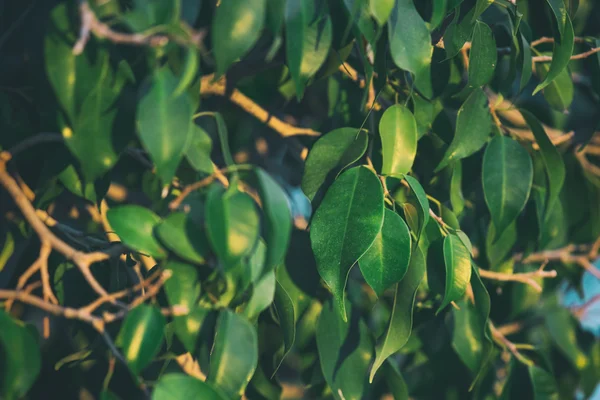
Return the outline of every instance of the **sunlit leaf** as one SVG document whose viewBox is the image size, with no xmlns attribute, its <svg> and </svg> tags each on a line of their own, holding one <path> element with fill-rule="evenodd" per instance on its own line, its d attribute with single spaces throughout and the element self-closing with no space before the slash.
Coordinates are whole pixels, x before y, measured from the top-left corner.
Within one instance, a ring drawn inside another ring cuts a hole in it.
<svg viewBox="0 0 600 400">
<path fill-rule="evenodd" d="M 166 320 L 159 309 L 148 305 L 142 304 L 129 311 L 124 321 L 119 334 L 119 342 L 123 350 L 123 355 L 131 371 L 137 375 L 151 362 L 158 352 L 163 341 Z"/>
<path fill-rule="evenodd" d="M 417 148 L 417 128 L 415 119 L 412 113 L 405 107 L 401 105 L 394 105 L 386 110 L 381 119 L 379 125 L 379 131 L 382 142 L 383 161 L 382 172 L 383 175 L 400 176 L 409 172 L 415 159 Z"/>
</svg>

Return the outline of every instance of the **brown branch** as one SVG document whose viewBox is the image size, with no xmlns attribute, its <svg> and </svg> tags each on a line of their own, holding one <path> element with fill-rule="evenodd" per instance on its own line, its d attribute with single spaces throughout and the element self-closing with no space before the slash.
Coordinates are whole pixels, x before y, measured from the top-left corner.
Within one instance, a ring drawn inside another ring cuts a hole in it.
<svg viewBox="0 0 600 400">
<path fill-rule="evenodd" d="M 523 363 L 527 365 L 533 365 L 532 361 L 528 359 L 519 352 L 517 347 L 515 344 L 505 337 L 505 335 L 495 327 L 493 323 L 490 320 L 489 324 L 490 330 L 492 334 L 493 339 L 512 353 L 513 356 Z"/>
<path fill-rule="evenodd" d="M 216 172 L 199 181 L 186 186 L 176 198 L 170 202 L 169 207 L 172 211 L 178 208 L 186 197 L 193 192 L 209 185 L 218 179 L 219 174 L 221 175 L 224 173 L 218 169 L 218 173 Z M 223 185 L 228 187 L 228 183 Z"/>
<path fill-rule="evenodd" d="M 482 278 L 499 281 L 510 281 L 523 283 L 528 285 L 535 289 L 537 292 L 541 292 L 542 288 L 539 283 L 534 279 L 539 278 L 553 278 L 557 276 L 557 272 L 555 270 L 543 271 L 544 265 L 536 271 L 523 273 L 503 273 L 491 271 L 479 268 L 479 273 Z"/>
<path fill-rule="evenodd" d="M 583 250 L 587 250 L 590 246 L 577 246 L 573 244 L 570 244 L 565 247 L 553 250 L 547 250 L 536 253 L 533 253 L 525 257 L 521 254 L 517 254 L 513 257 L 515 260 L 524 264 L 533 263 L 545 263 L 553 261 L 556 261 L 564 263 L 574 263 L 585 269 L 597 278 L 600 279 L 600 271 L 593 266 L 590 260 L 590 253 L 581 252 Z"/>
<path fill-rule="evenodd" d="M 594 48 L 593 48 L 588 51 L 574 55 L 570 56 L 570 60 L 575 60 L 584 59 L 592 55 L 600 52 L 600 47 L 596 47 Z M 532 57 L 532 63 L 541 62 L 551 62 L 552 60 L 552 56 L 536 56 Z"/>
<path fill-rule="evenodd" d="M 541 44 L 546 43 L 554 43 L 554 38 L 550 37 L 542 37 L 540 38 L 535 40 L 530 43 L 530 47 L 535 47 Z M 580 37 L 575 37 L 574 40 L 575 43 L 585 43 L 585 39 Z"/>
</svg>

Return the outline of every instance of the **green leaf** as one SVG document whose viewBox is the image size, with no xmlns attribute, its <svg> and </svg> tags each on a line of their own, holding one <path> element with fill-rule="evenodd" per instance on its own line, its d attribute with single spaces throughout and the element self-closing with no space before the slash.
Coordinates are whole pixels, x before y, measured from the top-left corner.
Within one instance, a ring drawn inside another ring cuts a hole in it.
<svg viewBox="0 0 600 400">
<path fill-rule="evenodd" d="M 446 30 L 443 37 L 447 60 L 457 55 L 467 41 L 469 41 L 472 35 L 475 24 L 472 20 L 474 9 L 472 9 L 462 19 L 460 23 L 458 22 L 459 16 L 458 10 L 455 11 L 455 16 L 453 20 Z"/>
<path fill-rule="evenodd" d="M 443 251 L 445 267 L 445 288 L 444 297 L 440 306 L 437 311 L 438 313 L 449 304 L 453 301 L 459 300 L 465 293 L 471 277 L 472 268 L 471 267 L 471 257 L 469 251 L 458 236 L 449 233 L 444 239 L 443 246 Z"/>
<path fill-rule="evenodd" d="M 398 367 L 393 363 L 393 362 L 389 361 L 384 364 L 384 368 L 383 370 L 387 386 L 394 397 L 392 398 L 402 400 L 409 399 L 409 394 L 408 387 Z"/>
<path fill-rule="evenodd" d="M 491 116 L 488 109 L 488 101 L 486 96 L 482 90 L 476 89 L 467 99 L 458 111 L 455 135 L 442 160 L 435 171 L 439 171 L 445 167 L 452 161 L 461 159 L 469 156 L 478 151 L 486 142 L 492 128 Z"/>
<path fill-rule="evenodd" d="M 287 64 L 295 85 L 297 98 L 301 99 L 307 82 L 319 69 L 326 59 L 332 42 L 332 25 L 329 15 L 316 15 L 317 11 L 314 3 L 300 0 L 287 0 L 285 12 L 286 30 L 286 44 Z"/>
<path fill-rule="evenodd" d="M 543 313 L 546 327 L 555 345 L 572 364 L 578 371 L 584 369 L 588 363 L 588 359 L 585 354 L 581 351 L 577 342 L 576 323 L 569 311 L 566 309 L 555 307 Z"/>
<path fill-rule="evenodd" d="M 8 261 L 14 253 L 15 249 L 15 239 L 13 235 L 10 231 L 7 231 L 5 235 L 4 242 L 2 245 L 0 252 L 0 273 L 2 272 Z"/>
<path fill-rule="evenodd" d="M 496 136 L 489 144 L 485 152 L 483 160 L 482 173 L 483 190 L 486 202 L 496 229 L 496 235 L 501 235 L 504 231 L 518 216 L 524 208 L 529 196 L 532 184 L 533 174 L 533 167 L 530 155 L 520 144 L 508 137 Z"/>
<path fill-rule="evenodd" d="M 564 162 L 560 154 L 547 135 L 543 127 L 534 115 L 525 110 L 520 109 L 521 114 L 532 131 L 536 141 L 540 148 L 540 154 L 545 168 L 548 185 L 548 191 L 546 203 L 546 213 L 543 220 L 548 220 L 550 213 L 557 202 L 565 180 L 566 172 Z"/>
<path fill-rule="evenodd" d="M 213 383 L 226 393 L 229 398 L 237 398 L 242 395 L 256 368 L 258 361 L 258 342 L 255 328 L 244 318 L 228 310 L 222 310 L 216 328 L 216 337 L 210 360 L 210 371 L 207 382 Z"/>
<path fill-rule="evenodd" d="M 454 163 L 453 166 L 452 175 L 450 183 L 450 200 L 452 207 L 453 212 L 457 215 L 461 214 L 464 208 L 465 202 L 462 191 L 462 164 L 460 160 Z"/>
<path fill-rule="evenodd" d="M 432 4 L 433 8 L 430 20 L 429 26 L 429 30 L 432 31 L 440 25 L 443 21 L 446 15 L 447 11 L 447 0 L 433 0 Z"/>
<path fill-rule="evenodd" d="M 574 93 L 574 85 L 568 68 L 566 68 L 560 72 L 553 81 L 548 84 L 543 90 L 544 97 L 553 108 L 557 111 L 567 113 L 570 106 L 573 101 Z M 543 79 L 547 76 L 549 69 L 549 63 L 536 63 L 536 70 L 539 77 Z"/>
<path fill-rule="evenodd" d="M 559 30 L 554 29 L 554 40 L 551 64 L 547 74 L 543 81 L 537 85 L 532 95 L 534 95 L 541 90 L 550 84 L 553 80 L 557 78 L 562 71 L 566 68 L 570 61 L 570 57 L 572 56 L 574 44 L 574 33 L 572 23 L 564 8 L 564 4 L 561 0 L 562 9 L 565 14 L 564 28 L 560 23 L 558 24 Z M 558 0 L 546 0 L 551 4 Z M 560 33 L 560 29 L 563 29 L 562 34 Z"/>
<path fill-rule="evenodd" d="M 315 143 L 308 155 L 302 180 L 302 189 L 305 195 L 312 201 L 322 185 L 331 173 L 335 173 L 358 160 L 365 153 L 368 142 L 368 138 L 366 132 L 362 131 L 357 132 L 355 128 L 340 128 L 326 134 Z"/>
<path fill-rule="evenodd" d="M 365 167 L 355 167 L 343 173 L 328 190 L 322 203 L 315 213 L 311 223 L 310 236 L 312 248 L 315 256 L 319 273 L 325 282 L 333 292 L 337 307 L 345 322 L 346 316 L 344 301 L 344 292 L 350 270 L 369 248 L 375 239 L 383 224 L 384 214 L 383 190 L 378 178 L 372 171 Z"/>
<path fill-rule="evenodd" d="M 430 67 L 433 50 L 429 31 L 425 23 L 417 11 L 412 0 L 397 0 L 388 22 L 388 30 L 391 56 L 395 64 L 400 68 L 415 74 L 415 84 L 427 97 L 431 97 Z"/>
<path fill-rule="evenodd" d="M 244 308 L 243 313 L 249 320 L 254 321 L 258 318 L 259 314 L 272 304 L 275 294 L 276 282 L 275 273 L 271 271 L 263 276 L 258 282 L 254 284 L 252 294 L 245 307 Z"/>
<path fill-rule="evenodd" d="M 475 7 L 475 10 L 471 20 L 473 21 L 471 22 L 475 22 L 478 17 L 494 2 L 494 0 L 477 0 Z"/>
<path fill-rule="evenodd" d="M 342 42 L 346 42 L 345 38 L 346 38 L 349 31 L 354 25 L 358 28 L 358 33 L 359 31 L 367 42 L 373 45 L 376 43 L 377 36 L 377 26 L 374 24 L 369 11 L 369 4 L 367 4 L 367 0 L 343 0 L 349 13 L 349 18 L 352 23 L 348 25 L 342 38 Z M 361 36 L 360 35 L 355 33 L 355 35 Z"/>
<path fill-rule="evenodd" d="M 107 218 L 112 228 L 122 241 L 126 245 L 132 249 L 159 259 L 166 257 L 166 252 L 154 237 L 153 232 L 154 228 L 160 223 L 160 219 L 157 215 L 147 208 L 135 205 L 123 205 L 108 210 L 107 214 Z"/>
<path fill-rule="evenodd" d="M 392 312 L 387 330 L 383 337 L 379 339 L 379 342 L 376 349 L 376 357 L 370 373 L 370 382 L 372 382 L 377 371 L 388 357 L 400 350 L 407 342 L 411 333 L 413 321 L 413 310 L 416 293 L 425 273 L 425 259 L 421 250 L 417 247 L 413 253 L 408 271 L 401 281 L 396 286 Z"/>
<path fill-rule="evenodd" d="M 468 74 L 469 86 L 474 87 L 480 87 L 489 83 L 493 77 L 495 68 L 497 61 L 497 47 L 491 30 L 489 26 L 483 22 L 477 21 L 473 30 L 472 45 L 469 55 L 469 65 Z"/>
<path fill-rule="evenodd" d="M 165 291 L 170 305 L 174 306 L 178 305 L 187 307 L 188 310 L 192 310 L 199 298 L 201 289 L 200 284 L 198 271 L 195 266 L 177 261 L 170 260 L 165 266 L 165 270 L 171 271 L 172 275 L 165 283 Z"/>
<path fill-rule="evenodd" d="M 369 0 L 369 6 L 371 13 L 380 26 L 383 26 L 387 21 L 392 11 L 394 6 L 395 0 Z"/>
<path fill-rule="evenodd" d="M 152 400 L 168 400 L 189 399 L 193 398 L 207 400 L 226 400 L 229 398 L 218 391 L 218 389 L 214 388 L 209 384 L 186 374 L 180 373 L 170 373 L 161 377 L 154 389 L 152 393 Z"/>
<path fill-rule="evenodd" d="M 0 378 L 0 393 L 2 397 L 8 400 L 13 399 L 19 399 L 24 397 L 37 379 L 41 368 L 41 358 L 37 338 L 33 336 L 31 331 L 24 326 L 11 318 L 4 310 L 0 310 L 0 347 L 2 347 L 2 358 L 0 358 L 0 367 L 2 371 Z"/>
<path fill-rule="evenodd" d="M 389 209 L 385 209 L 384 216 L 384 221 L 381 230 L 377 235 L 372 245 L 360 259 L 359 264 L 360 269 L 366 281 L 373 289 L 378 296 L 382 295 L 385 289 L 402 280 L 408 269 L 411 256 L 411 239 L 408 227 L 402 218 L 397 214 Z"/>
<path fill-rule="evenodd" d="M 417 127 L 415 119 L 409 109 L 401 105 L 395 105 L 390 107 L 386 110 L 381 118 L 379 125 L 379 131 L 382 143 L 383 161 L 382 174 L 399 177 L 409 172 L 413 164 L 416 155 L 417 147 Z"/>
<path fill-rule="evenodd" d="M 249 254 L 257 242 L 259 234 L 259 216 L 254 201 L 249 195 L 234 188 L 230 188 L 226 192 L 221 186 L 214 186 L 208 194 L 205 206 L 206 226 L 208 239 L 219 258 L 228 266 L 232 266 L 244 256 Z"/>
<path fill-rule="evenodd" d="M 189 135 L 189 143 L 185 155 L 187 160 L 196 171 L 212 174 L 215 169 L 210 157 L 212 149 L 212 140 L 206 131 L 196 124 L 190 124 L 191 133 Z"/>
<path fill-rule="evenodd" d="M 177 79 L 167 67 L 156 69 L 149 83 L 149 86 L 139 102 L 137 112 L 137 121 L 140 140 L 148 152 L 157 169 L 157 173 L 165 184 L 170 182 L 174 175 L 185 152 L 191 132 L 193 105 L 186 92 L 176 98 L 173 93 L 177 85 Z"/>
<path fill-rule="evenodd" d="M 188 47 L 186 50 L 186 54 L 184 62 L 182 69 L 181 76 L 177 85 L 173 92 L 173 97 L 177 97 L 184 93 L 190 85 L 194 82 L 194 78 L 195 78 L 199 71 L 199 56 L 196 48 L 192 47 Z"/>
<path fill-rule="evenodd" d="M 418 243 L 422 233 L 429 221 L 429 202 L 426 194 L 423 188 L 419 182 L 414 178 L 408 175 L 403 178 L 408 182 L 408 183 L 420 207 L 417 209 L 419 216 L 420 226 L 417 233 L 417 238 L 416 243 Z"/>
<path fill-rule="evenodd" d="M 204 322 L 210 314 L 211 310 L 209 309 L 194 305 L 186 315 L 174 317 L 174 327 L 175 333 L 184 346 L 187 351 L 193 354 L 195 353 L 199 336 Z"/>
<path fill-rule="evenodd" d="M 519 33 L 520 47 L 521 50 L 518 55 L 521 66 L 521 74 L 519 86 L 520 91 L 521 89 L 522 91 L 529 81 L 532 75 L 532 58 L 530 45 L 525 38 L 522 33 Z"/>
<path fill-rule="evenodd" d="M 517 225 L 515 221 L 508 226 L 501 235 L 497 235 L 492 221 L 491 221 L 487 232 L 486 241 L 486 253 L 492 270 L 496 270 L 500 263 L 508 257 L 517 240 Z"/>
<path fill-rule="evenodd" d="M 267 244 L 266 265 L 266 270 L 272 270 L 282 262 L 286 254 L 291 235 L 292 225 L 292 216 L 286 193 L 281 187 L 268 173 L 257 167 L 255 174 L 258 181 L 258 190 L 265 216 L 265 240 Z"/>
<path fill-rule="evenodd" d="M 280 31 L 283 24 L 285 11 L 286 0 L 267 0 L 266 11 L 266 20 L 265 25 L 271 32 L 275 36 L 280 35 Z"/>
<path fill-rule="evenodd" d="M 528 369 L 529 375 L 533 386 L 534 396 L 534 400 L 557 400 L 560 398 L 555 379 L 548 371 L 536 366 L 529 366 Z"/>
<path fill-rule="evenodd" d="M 142 304 L 129 311 L 124 321 L 120 331 L 118 340 L 123 350 L 123 355 L 130 369 L 134 375 L 139 374 L 143 369 L 147 365 L 152 361 L 159 351 L 163 341 L 164 331 L 166 324 L 165 318 L 157 307 Z"/>
<path fill-rule="evenodd" d="M 93 182 L 84 183 L 79 176 L 73 164 L 71 164 L 61 172 L 58 176 L 58 178 L 68 191 L 80 197 L 87 199 L 93 203 L 97 203 L 97 198 L 95 188 Z"/>
<path fill-rule="evenodd" d="M 266 0 L 249 0 L 240 2 L 235 0 L 222 0 L 216 8 L 213 20 L 211 33 L 216 65 L 216 75 L 222 75 L 226 71 L 231 64 L 248 53 L 260 36 L 265 22 L 266 4 Z"/>
<path fill-rule="evenodd" d="M 276 286 L 274 303 L 274 307 L 282 330 L 284 346 L 282 355 L 276 362 L 275 373 L 279 368 L 284 359 L 289 353 L 294 345 L 296 332 L 296 314 L 293 301 L 283 286 L 277 282 Z"/>
<path fill-rule="evenodd" d="M 167 248 L 172 251 L 178 256 L 189 261 L 199 263 L 203 263 L 210 251 L 206 242 L 207 238 L 202 227 L 197 225 L 192 219 L 183 212 L 174 212 L 168 216 L 155 227 L 155 234 L 164 245 Z"/>
<path fill-rule="evenodd" d="M 476 383 L 483 378 L 488 368 L 493 360 L 494 352 L 494 348 L 489 323 L 489 316 L 491 308 L 491 302 L 489 294 L 479 275 L 478 267 L 474 264 L 472 264 L 471 284 L 473 292 L 473 296 L 481 330 L 479 336 L 482 343 L 482 351 L 481 351 L 479 367 L 475 372 L 475 377 L 471 384 L 470 390 L 472 390 Z"/>
<path fill-rule="evenodd" d="M 319 357 L 322 372 L 334 398 L 338 400 L 359 400 L 365 398 L 365 390 L 368 384 L 367 382 L 368 368 L 370 364 L 373 350 L 373 342 L 367 326 L 358 316 L 358 310 L 350 309 L 351 317 L 346 323 L 336 311 L 332 302 L 328 301 L 323 307 L 317 326 L 316 338 Z M 343 345 L 346 343 L 353 343 L 350 347 Z"/>
</svg>

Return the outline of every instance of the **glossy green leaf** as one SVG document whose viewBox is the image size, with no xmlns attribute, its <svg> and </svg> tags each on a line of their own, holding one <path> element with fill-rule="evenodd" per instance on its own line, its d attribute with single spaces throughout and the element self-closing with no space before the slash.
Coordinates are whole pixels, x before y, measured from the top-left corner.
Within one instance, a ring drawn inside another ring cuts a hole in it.
<svg viewBox="0 0 600 400">
<path fill-rule="evenodd" d="M 459 17 L 459 13 L 455 12 L 455 17 L 446 30 L 443 37 L 447 60 L 457 55 L 467 41 L 471 39 L 475 23 L 471 20 L 475 9 L 473 9 L 465 15 L 460 22 L 458 21 Z"/>
<path fill-rule="evenodd" d="M 529 197 L 533 176 L 533 167 L 530 155 L 521 145 L 512 139 L 502 136 L 496 136 L 489 144 L 483 157 L 482 175 L 483 189 L 486 203 L 491 215 L 497 235 L 501 235 L 508 226 L 516 219 L 523 209 Z"/>
<path fill-rule="evenodd" d="M 296 332 L 296 321 L 297 317 L 293 301 L 283 286 L 277 282 L 276 286 L 274 302 L 274 307 L 282 330 L 284 345 L 283 352 L 276 363 L 275 372 L 276 372 L 286 356 L 288 355 L 294 345 Z"/>
<path fill-rule="evenodd" d="M 536 141 L 540 148 L 540 153 L 546 172 L 548 187 L 548 193 L 546 203 L 546 213 L 544 219 L 547 220 L 551 211 L 557 202 L 564 183 L 566 174 L 564 162 L 560 154 L 546 133 L 543 127 L 534 115 L 525 110 L 521 109 L 520 111 L 534 135 Z"/>
<path fill-rule="evenodd" d="M 292 229 L 292 216 L 286 193 L 281 187 L 268 173 L 261 169 L 256 169 L 255 174 L 258 181 L 258 190 L 262 203 L 263 211 L 265 215 L 265 240 L 267 245 L 266 264 L 267 270 L 271 270 L 280 264 L 283 260 L 287 251 Z"/>
<path fill-rule="evenodd" d="M 338 400 L 359 400 L 365 398 L 365 391 L 368 384 L 367 378 L 374 345 L 369 331 L 365 323 L 359 318 L 358 311 L 351 308 L 349 322 L 345 322 L 335 309 L 332 301 L 328 301 L 323 307 L 317 326 L 316 339 L 321 369 L 334 398 Z M 343 348 L 346 341 L 354 344 L 349 348 Z"/>
<path fill-rule="evenodd" d="M 170 182 L 174 175 L 185 152 L 188 142 L 188 138 L 192 132 L 191 126 L 192 122 L 193 104 L 186 92 L 176 97 L 172 95 L 177 85 L 177 79 L 167 67 L 163 67 L 156 70 L 138 104 L 137 113 L 137 122 L 140 140 L 148 152 L 157 169 L 157 173 L 165 184 Z"/>
<path fill-rule="evenodd" d="M 540 367 L 534 366 L 530 366 L 528 369 L 530 378 L 533 386 L 534 396 L 534 400 L 557 400 L 560 398 L 555 378 L 548 372 Z"/>
<path fill-rule="evenodd" d="M 438 171 L 444 168 L 452 161 L 461 159 L 469 156 L 478 151 L 485 144 L 492 129 L 492 122 L 488 107 L 488 101 L 487 97 L 482 90 L 476 89 L 467 99 L 458 111 L 455 135 L 442 160 L 435 170 Z"/>
<path fill-rule="evenodd" d="M 425 273 L 425 259 L 420 249 L 416 248 L 412 255 L 408 271 L 404 277 L 396 286 L 392 312 L 387 330 L 379 341 L 376 350 L 376 357 L 370 373 L 370 381 L 372 382 L 376 372 L 382 365 L 387 358 L 398 351 L 405 345 L 409 338 L 411 333 L 413 321 L 413 310 L 416 293 Z"/>
<path fill-rule="evenodd" d="M 415 74 L 415 84 L 427 97 L 431 96 L 430 83 L 430 67 L 433 50 L 429 31 L 425 23 L 417 11 L 412 0 L 397 0 L 388 22 L 388 30 L 391 56 L 395 64 L 400 68 Z M 429 87 L 429 91 L 425 89 Z"/>
<path fill-rule="evenodd" d="M 415 119 L 409 109 L 401 105 L 394 105 L 386 110 L 381 119 L 379 125 L 379 132 L 381 137 L 382 145 L 383 159 L 382 174 L 399 177 L 409 172 L 413 164 L 416 155 L 417 147 L 417 127 Z"/>
<path fill-rule="evenodd" d="M 227 310 L 223 310 L 220 314 L 216 329 L 216 337 L 210 360 L 210 371 L 207 382 L 213 383 L 226 393 L 229 398 L 237 398 L 242 395 L 256 368 L 258 360 L 258 346 L 256 330 L 245 318 Z"/>
<path fill-rule="evenodd" d="M 369 8 L 371 13 L 380 26 L 383 26 L 387 21 L 392 11 L 394 6 L 395 0 L 369 0 Z"/>
<path fill-rule="evenodd" d="M 402 280 L 408 269 L 411 256 L 411 239 L 408 227 L 402 218 L 393 211 L 385 208 L 384 217 L 384 221 L 381 230 L 377 235 L 371 246 L 364 255 L 360 258 L 359 265 L 361 271 L 366 281 L 373 289 L 378 296 L 382 295 L 385 289 Z"/>
<path fill-rule="evenodd" d="M 235 0 L 222 0 L 216 8 L 212 25 L 211 35 L 217 70 L 217 75 L 222 75 L 228 68 L 231 64 L 248 53 L 260 36 L 265 22 L 266 4 L 267 0 L 249 0 L 240 2 Z"/>
<path fill-rule="evenodd" d="M 443 247 L 443 251 L 445 267 L 445 286 L 444 297 L 440 306 L 438 309 L 438 313 L 449 304 L 453 301 L 459 300 L 465 293 L 471 277 L 472 268 L 471 267 L 471 255 L 459 237 L 453 234 L 449 234 L 444 238 Z"/>
<path fill-rule="evenodd" d="M 212 140 L 206 131 L 197 125 L 192 123 L 190 127 L 191 131 L 189 135 L 189 143 L 185 155 L 187 160 L 195 170 L 209 174 L 214 172 L 215 167 L 210 158 L 212 149 Z"/>
<path fill-rule="evenodd" d="M 276 282 L 275 273 L 272 271 L 265 274 L 258 282 L 254 284 L 252 294 L 245 307 L 243 313 L 249 320 L 254 321 L 258 318 L 259 314 L 271 305 L 273 302 L 275 294 Z"/>
<path fill-rule="evenodd" d="M 497 61 L 497 56 L 496 43 L 493 36 L 492 31 L 488 25 L 482 22 L 477 21 L 473 30 L 472 45 L 469 55 L 469 65 L 468 74 L 469 86 L 474 87 L 480 87 L 489 83 L 493 77 L 495 68 Z"/>
<path fill-rule="evenodd" d="M 300 0 L 287 0 L 285 12 L 286 30 L 286 46 L 287 62 L 290 73 L 295 84 L 297 98 L 301 99 L 307 82 L 319 69 L 325 61 L 332 42 L 332 25 L 329 15 L 314 15 L 318 12 L 314 3 Z"/>
<path fill-rule="evenodd" d="M 417 209 L 419 215 L 420 227 L 417 234 L 417 244 L 429 220 L 429 202 L 426 194 L 423 188 L 419 182 L 414 178 L 410 176 L 406 175 L 404 178 L 408 183 L 420 207 Z"/>
<path fill-rule="evenodd" d="M 249 254 L 258 240 L 260 224 L 259 217 L 254 201 L 249 195 L 234 188 L 226 190 L 216 185 L 208 194 L 205 206 L 206 226 L 208 239 L 216 253 L 223 262 L 230 266 L 234 264 L 242 257 Z"/>
<path fill-rule="evenodd" d="M 118 340 L 123 351 L 123 355 L 131 371 L 136 375 L 140 373 L 154 358 L 160 349 L 163 340 L 166 321 L 160 310 L 153 306 L 142 304 L 129 311 L 124 321 L 120 331 Z"/>
<path fill-rule="evenodd" d="M 543 81 L 537 85 L 533 93 L 534 95 L 541 90 L 550 84 L 553 80 L 557 78 L 562 71 L 566 68 L 570 61 L 570 57 L 572 56 L 574 45 L 574 33 L 572 23 L 565 10 L 564 12 L 565 17 L 564 28 L 558 23 L 559 30 L 563 28 L 562 35 L 555 30 L 554 35 L 555 40 L 553 45 L 552 60 L 547 74 Z M 551 3 L 553 3 L 557 0 L 547 0 Z M 562 4 L 562 8 L 564 11 L 564 4 Z"/>
<path fill-rule="evenodd" d="M 68 191 L 80 197 L 87 199 L 93 203 L 97 203 L 97 198 L 95 188 L 93 182 L 84 183 L 78 174 L 75 167 L 71 164 L 61 172 L 58 176 L 58 178 Z"/>
<path fill-rule="evenodd" d="M 565 27 L 568 17 L 568 11 L 564 0 L 563 1 L 557 0 L 546 0 L 546 2 L 549 6 L 554 16 L 554 20 L 556 24 L 554 27 L 556 31 L 556 39 L 560 42 L 563 38 Z"/>
<path fill-rule="evenodd" d="M 452 207 L 453 212 L 457 215 L 461 214 L 465 206 L 465 202 L 462 191 L 462 164 L 460 160 L 454 163 L 453 166 L 452 175 L 450 183 L 450 200 Z"/>
<path fill-rule="evenodd" d="M 197 225 L 192 219 L 183 212 L 174 212 L 168 216 L 155 227 L 155 234 L 164 245 L 167 248 L 172 251 L 178 256 L 189 261 L 199 263 L 203 263 L 210 251 L 207 241 L 208 240 L 201 226 Z"/>
<path fill-rule="evenodd" d="M 311 244 L 317 263 L 317 268 L 322 278 L 332 291 L 339 311 L 346 321 L 344 293 L 349 272 L 354 265 L 365 253 L 374 241 L 382 226 L 384 217 L 383 196 L 383 190 L 378 178 L 372 171 L 365 167 L 355 167 L 343 173 L 328 190 L 322 203 L 315 213 L 311 223 L 310 234 Z"/>
<path fill-rule="evenodd" d="M 21 324 L 14 321 L 4 310 L 0 310 L 0 347 L 2 351 L 2 358 L 0 358 L 0 365 L 2 372 L 0 379 L 0 393 L 6 400 L 23 398 L 33 385 L 37 378 L 41 368 L 41 358 L 37 338 L 33 336 L 31 331 Z"/>
<path fill-rule="evenodd" d="M 153 235 L 154 228 L 160 223 L 160 219 L 157 215 L 147 208 L 135 205 L 123 205 L 108 210 L 107 214 L 107 218 L 112 228 L 122 241 L 126 245 L 132 249 L 159 259 L 165 257 L 166 253 Z"/>
<path fill-rule="evenodd" d="M 189 399 L 224 400 L 229 398 L 209 384 L 186 374 L 180 373 L 170 373 L 161 377 L 154 389 L 152 393 L 152 400 L 166 400 Z"/>
<path fill-rule="evenodd" d="M 365 153 L 368 142 L 368 138 L 366 132 L 362 131 L 358 132 L 353 128 L 340 128 L 326 134 L 315 143 L 309 153 L 306 161 L 304 174 L 302 178 L 302 189 L 305 195 L 312 201 L 319 190 L 329 175 L 351 164 L 359 159 Z"/>
<path fill-rule="evenodd" d="M 165 283 L 164 287 L 170 305 L 174 306 L 178 305 L 185 306 L 188 310 L 192 310 L 199 298 L 201 289 L 200 284 L 198 270 L 195 266 L 177 261 L 171 260 L 164 266 L 165 270 L 171 271 L 172 275 Z"/>
<path fill-rule="evenodd" d="M 204 322 L 210 314 L 211 310 L 210 309 L 194 305 L 186 315 L 174 317 L 174 327 L 175 333 L 184 346 L 187 351 L 193 354 L 195 353 L 199 336 Z"/>
</svg>

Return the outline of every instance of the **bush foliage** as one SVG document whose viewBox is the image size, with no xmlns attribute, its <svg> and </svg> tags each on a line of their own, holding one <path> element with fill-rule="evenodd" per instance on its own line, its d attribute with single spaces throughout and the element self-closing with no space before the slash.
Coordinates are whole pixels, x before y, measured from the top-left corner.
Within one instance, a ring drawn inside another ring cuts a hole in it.
<svg viewBox="0 0 600 400">
<path fill-rule="evenodd" d="M 600 244 L 600 107 L 600 2 L 589 0 L 96 0 L 27 2 L 3 2 L 0 42 L 3 69 L 0 101 L 0 398 L 199 399 L 408 399 L 526 399 L 591 398 L 600 379 L 599 267 L 593 266 Z"/>
</svg>

